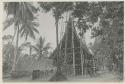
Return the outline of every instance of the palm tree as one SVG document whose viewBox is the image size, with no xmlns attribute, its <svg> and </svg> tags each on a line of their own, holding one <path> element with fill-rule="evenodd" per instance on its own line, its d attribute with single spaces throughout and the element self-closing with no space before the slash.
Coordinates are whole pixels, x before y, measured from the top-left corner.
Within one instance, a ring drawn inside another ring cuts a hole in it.
<svg viewBox="0 0 125 84">
<path fill-rule="evenodd" d="M 36 45 L 31 47 L 35 50 L 36 54 L 37 52 L 38 58 L 40 61 L 41 57 L 43 57 L 48 54 L 49 52 L 50 47 L 51 49 L 50 43 L 46 43 L 45 45 L 45 38 L 43 38 L 40 36 L 37 43 L 35 44 Z M 48 56 L 46 56 L 46 57 L 47 57 Z"/>
<path fill-rule="evenodd" d="M 31 43 L 32 42 L 26 42 L 22 44 L 23 49 L 24 47 L 29 48 L 29 56 L 31 56 L 32 52 L 31 54 L 33 46 Z"/>
<path fill-rule="evenodd" d="M 3 54 L 2 52 L 3 55 L 3 72 L 7 71 L 7 73 L 10 69 L 11 71 L 12 65 L 13 62 L 11 61 L 13 61 L 14 51 L 15 48 L 13 47 L 15 46 L 10 43 L 6 43 L 8 44 L 4 44 L 3 47 Z M 8 64 L 7 65 L 6 69 L 4 69 L 5 65 L 4 67 L 4 64 Z"/>
<path fill-rule="evenodd" d="M 2 51 L 3 57 L 3 72 L 7 72 L 12 68 L 12 64 L 14 53 L 14 49 L 15 49 L 14 45 L 11 44 L 11 41 L 13 37 L 10 35 L 4 35 L 2 39 L 3 39 L 3 53 Z"/>
<path fill-rule="evenodd" d="M 4 68 L 3 70 L 5 72 L 5 71 L 9 71 L 12 68 L 13 58 L 14 58 L 14 51 L 15 51 L 15 46 L 11 43 L 13 39 L 13 36 L 12 35 L 4 35 L 2 39 L 3 39 L 3 60 L 5 61 L 3 62 L 3 68 Z M 16 65 L 22 56 L 24 56 L 22 55 L 22 52 L 24 50 L 24 47 L 29 47 L 30 44 L 29 42 L 21 44 L 18 48 L 17 52 L 18 51 L 17 53 L 18 53 L 18 56 L 16 61 Z M 6 67 L 5 69 L 4 67 Z M 6 65 L 8 65 L 6 66 Z M 5 65 L 5 66 L 4 65 Z M 7 68 L 7 69 L 6 69 Z"/>
<path fill-rule="evenodd" d="M 73 3 L 72 2 L 40 2 L 40 5 L 44 11 L 45 10 L 46 12 L 52 11 L 53 12 L 53 15 L 55 19 L 55 26 L 56 26 L 56 44 L 57 44 L 57 46 L 58 46 L 58 23 L 60 18 L 61 18 L 62 14 L 64 14 L 66 11 L 71 10 L 73 6 Z M 60 59 L 59 59 L 59 52 L 57 51 L 57 59 L 58 59 L 58 65 L 57 65 L 57 73 L 61 73 L 60 62 L 59 61 Z M 58 47 L 57 47 L 58 48 Z M 58 50 L 58 49 L 57 50 Z"/>
<path fill-rule="evenodd" d="M 39 64 L 42 58 L 45 57 L 49 57 L 47 56 L 49 53 L 49 49 L 51 48 L 50 43 L 46 43 L 45 45 L 45 38 L 43 38 L 40 36 L 37 42 L 33 47 L 32 45 L 32 49 L 35 50 L 36 54 L 37 57 L 36 57 L 38 61 L 38 65 L 37 65 L 39 68 Z"/>
<path fill-rule="evenodd" d="M 18 58 L 17 56 L 16 65 L 22 57 L 26 55 L 31 56 L 33 56 L 32 52 L 31 54 L 33 46 L 31 43 L 32 42 L 24 42 L 26 43 L 22 43 L 18 48 Z M 29 48 L 29 52 L 28 50 L 29 54 L 25 54 L 22 52 L 27 50 L 27 48 Z M 25 50 L 25 48 L 26 48 L 26 49 Z"/>
<path fill-rule="evenodd" d="M 23 35 L 24 37 L 25 35 L 26 41 L 28 36 L 29 36 L 35 39 L 35 35 L 34 32 L 38 33 L 37 28 L 36 30 L 36 26 L 37 26 L 39 25 L 35 23 L 37 22 L 34 22 L 35 17 L 34 14 L 35 12 L 36 14 L 37 10 L 32 4 L 33 3 L 23 2 L 8 2 L 4 4 L 4 8 L 7 14 L 7 15 L 7 19 L 4 24 L 4 29 L 7 29 L 9 26 L 14 24 L 14 29 L 16 33 L 16 47 L 15 51 L 14 60 L 12 71 L 15 71 L 15 67 L 17 56 L 18 44 L 20 33 L 22 38 Z M 11 15 L 14 17 L 10 18 L 8 16 L 9 16 Z"/>
</svg>

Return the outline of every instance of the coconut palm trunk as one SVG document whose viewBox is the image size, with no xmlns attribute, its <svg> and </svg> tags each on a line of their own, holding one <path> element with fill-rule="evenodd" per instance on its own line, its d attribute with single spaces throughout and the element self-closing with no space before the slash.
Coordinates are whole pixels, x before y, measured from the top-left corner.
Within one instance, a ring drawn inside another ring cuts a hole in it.
<svg viewBox="0 0 125 84">
<path fill-rule="evenodd" d="M 27 41 L 27 37 L 29 36 L 33 38 L 34 39 L 35 39 L 35 35 L 34 32 L 37 33 L 39 33 L 37 29 L 35 28 L 38 26 L 37 22 L 33 22 L 35 18 L 34 13 L 37 13 L 37 9 L 34 7 L 32 3 L 26 2 L 7 2 L 4 4 L 4 8 L 7 14 L 7 17 L 11 15 L 14 16 L 10 19 L 7 18 L 7 21 L 4 23 L 6 23 L 4 29 L 6 29 L 10 26 L 13 25 L 17 28 L 14 29 L 16 29 L 15 31 L 17 32 L 15 32 L 17 36 L 16 38 L 16 42 L 14 54 L 14 59 L 12 67 L 12 70 L 9 72 L 15 71 L 16 64 L 18 52 L 18 48 L 19 36 L 21 37 L 25 36 L 25 37 Z"/>
<path fill-rule="evenodd" d="M 16 66 L 16 62 L 18 49 L 19 36 L 19 26 L 18 24 L 17 33 L 16 46 L 14 53 L 14 59 L 12 67 L 11 74 L 14 70 L 15 71 Z"/>
<path fill-rule="evenodd" d="M 58 47 L 58 23 L 59 19 L 58 16 L 55 20 L 57 21 L 55 21 L 56 29 L 56 41 L 57 49 Z M 58 49 L 57 50 L 57 72 L 61 72 L 60 63 L 60 58 Z"/>
</svg>

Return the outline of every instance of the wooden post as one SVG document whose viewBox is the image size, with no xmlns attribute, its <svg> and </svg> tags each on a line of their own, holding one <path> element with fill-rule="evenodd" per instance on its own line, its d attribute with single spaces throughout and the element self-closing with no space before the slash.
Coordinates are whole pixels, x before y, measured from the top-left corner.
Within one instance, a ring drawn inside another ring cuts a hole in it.
<svg viewBox="0 0 125 84">
<path fill-rule="evenodd" d="M 68 33 L 67 35 L 68 29 L 66 27 L 65 32 L 66 32 L 65 35 L 66 35 L 65 39 L 66 37 L 65 42 L 65 51 L 64 62 L 64 66 L 65 68 L 64 69 L 66 73 L 66 75 L 68 70 L 67 69 L 67 44 L 68 40 L 67 42 L 68 36 L 67 37 Z"/>
<path fill-rule="evenodd" d="M 86 76 L 87 70 L 86 59 L 85 58 L 86 54 L 87 53 L 83 52 L 83 46 L 82 49 L 82 60 L 83 68 L 82 66 L 83 70 L 83 76 L 85 74 Z M 82 38 L 85 42 L 85 39 L 84 34 Z M 82 42 L 83 42 L 83 41 L 82 40 Z M 84 54 L 83 55 L 83 53 L 84 53 Z"/>
<path fill-rule="evenodd" d="M 83 54 L 82 41 L 82 37 L 80 40 L 80 49 L 81 59 L 81 63 L 82 75 L 82 77 L 84 73 L 82 72 L 84 71 L 83 68 L 83 63 L 84 59 L 83 58 Z"/>
<path fill-rule="evenodd" d="M 92 54 L 92 67 L 93 71 L 92 69 L 93 73 L 91 73 L 95 75 L 95 70 L 96 66 L 95 65 L 94 56 Z"/>
<path fill-rule="evenodd" d="M 61 39 L 62 33 L 62 29 L 63 25 L 61 23 L 61 27 L 60 36 L 60 40 L 59 51 L 58 50 L 59 54 L 59 59 L 61 62 L 60 56 L 61 58 L 62 53 L 61 46 L 62 48 L 62 43 Z M 62 22 L 63 24 L 63 19 Z M 60 67 L 62 66 L 61 64 Z"/>
<path fill-rule="evenodd" d="M 68 33 L 67 35 L 68 31 L 68 30 L 67 26 L 65 28 L 65 33 L 66 37 L 65 42 L 65 53 L 64 62 L 66 66 L 67 53 L 66 50 L 67 52 L 67 44 L 68 40 L 67 42 L 68 38 Z M 66 12 L 66 24 L 67 25 L 68 24 L 67 20 L 68 22 L 67 16 L 68 18 L 68 12 Z"/>
<path fill-rule="evenodd" d="M 73 17 L 72 20 L 72 43 L 73 55 L 73 67 L 74 77 L 76 75 L 75 66 L 75 58 L 74 45 L 74 26 Z"/>
<path fill-rule="evenodd" d="M 64 57 L 64 69 L 66 74 L 68 73 L 67 70 L 68 72 L 67 67 L 67 44 L 68 40 L 67 42 L 68 36 L 67 32 L 68 33 L 67 23 L 68 25 L 67 20 L 68 22 L 67 16 L 68 18 L 68 12 L 66 12 L 66 22 L 64 23 L 65 31 L 65 35 L 64 33 L 65 37 L 65 43 L 64 54 L 65 52 Z M 65 26 L 66 24 L 66 28 Z"/>
<path fill-rule="evenodd" d="M 84 71 L 86 78 L 87 76 L 87 60 L 85 58 L 86 54 L 85 52 L 84 61 L 84 67 L 85 65 L 84 69 L 85 67 L 85 73 Z"/>
<path fill-rule="evenodd" d="M 67 35 L 68 29 L 66 27 L 65 32 L 66 32 L 65 36 L 66 34 L 65 46 L 65 52 L 64 63 L 66 64 L 67 52 L 67 44 L 68 40 L 67 42 L 68 36 L 67 37 L 68 33 Z"/>
<path fill-rule="evenodd" d="M 57 51 L 57 72 L 60 72 L 60 64 L 59 61 L 60 63 L 59 57 L 58 44 L 58 25 L 59 17 L 56 17 L 55 21 L 56 29 L 56 39 Z"/>
</svg>

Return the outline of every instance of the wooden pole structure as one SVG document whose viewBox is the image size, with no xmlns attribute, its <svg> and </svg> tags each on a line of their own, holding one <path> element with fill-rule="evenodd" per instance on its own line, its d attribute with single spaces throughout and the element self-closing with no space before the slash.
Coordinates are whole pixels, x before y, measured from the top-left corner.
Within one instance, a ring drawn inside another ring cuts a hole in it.
<svg viewBox="0 0 125 84">
<path fill-rule="evenodd" d="M 87 78 L 87 62 L 88 60 L 86 58 L 87 55 L 84 51 L 83 60 L 84 72 L 84 74 Z M 84 37 L 83 35 L 83 39 L 86 39 Z"/>
<path fill-rule="evenodd" d="M 59 41 L 60 39 L 59 51 L 59 60 L 61 61 L 60 57 L 61 57 L 62 50 L 61 49 L 62 44 L 61 40 L 62 32 L 62 24 L 59 25 L 61 26 L 60 33 L 60 37 Z M 59 65 L 60 67 L 62 66 L 60 65 Z M 61 21 L 61 23 L 62 23 L 62 22 Z M 61 63 L 60 62 L 60 64 L 61 64 Z"/>
<path fill-rule="evenodd" d="M 67 75 L 67 44 L 68 40 L 67 42 L 68 36 L 67 31 L 68 33 L 67 28 L 65 30 L 66 34 L 65 32 L 66 37 L 65 42 L 65 52 L 64 61 L 64 65 L 66 73 Z"/>
<path fill-rule="evenodd" d="M 95 70 L 96 68 L 95 63 L 94 56 L 92 56 L 93 58 L 92 57 L 93 67 L 92 65 L 93 69 L 93 73 L 95 76 Z"/>
<path fill-rule="evenodd" d="M 66 66 L 67 53 L 66 50 L 67 52 L 67 44 L 68 40 L 67 42 L 68 38 L 68 33 L 67 35 L 68 30 L 66 26 L 65 28 L 66 35 L 65 46 L 65 53 L 64 62 Z M 68 13 L 67 11 L 66 18 L 66 24 L 67 26 L 67 19 L 68 15 L 67 17 Z"/>
<path fill-rule="evenodd" d="M 84 72 L 83 67 L 84 67 L 83 63 L 84 63 L 83 55 L 83 51 L 82 42 L 82 37 L 80 40 L 80 49 L 81 59 L 81 63 L 82 75 L 83 77 Z"/>
<path fill-rule="evenodd" d="M 63 56 L 62 55 L 62 50 L 63 52 L 62 47 L 62 41 L 61 40 L 63 36 L 62 34 L 63 30 L 62 32 L 63 26 L 63 18 L 62 17 L 61 22 L 60 26 L 61 24 L 60 35 L 60 40 L 59 53 L 59 57 Z M 61 59 L 60 60 L 61 62 Z"/>
<path fill-rule="evenodd" d="M 71 16 L 72 26 L 72 43 L 73 55 L 73 67 L 74 77 L 76 75 L 75 66 L 75 58 L 74 45 L 74 25 L 73 18 Z"/>
<path fill-rule="evenodd" d="M 58 45 L 58 25 L 59 17 L 56 17 L 55 21 L 56 27 L 56 38 L 57 50 L 57 72 L 60 73 L 61 72 L 60 61 L 59 52 L 58 48 L 59 50 Z"/>
<path fill-rule="evenodd" d="M 85 52 L 83 52 L 83 50 L 82 50 L 83 57 L 82 56 L 83 60 L 82 59 L 83 67 L 82 67 L 83 68 L 83 75 L 86 75 L 87 76 L 87 63 L 86 63 L 86 53 Z M 84 41 L 85 42 L 85 36 L 83 35 L 83 37 L 82 37 L 82 43 Z M 83 49 L 83 46 L 82 49 Z M 84 53 L 84 54 L 83 53 Z"/>
<path fill-rule="evenodd" d="M 87 77 L 88 74 L 87 69 L 88 69 L 87 64 L 88 60 L 85 58 L 87 57 L 84 57 L 85 65 L 85 76 Z M 85 55 L 86 56 L 86 52 Z"/>
</svg>

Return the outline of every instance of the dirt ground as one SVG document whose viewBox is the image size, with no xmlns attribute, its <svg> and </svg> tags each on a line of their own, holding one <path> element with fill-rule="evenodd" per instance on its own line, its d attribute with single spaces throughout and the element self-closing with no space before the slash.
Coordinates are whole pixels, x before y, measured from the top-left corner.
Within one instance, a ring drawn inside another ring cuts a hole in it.
<svg viewBox="0 0 125 84">
<path fill-rule="evenodd" d="M 117 75 L 116 75 L 112 73 L 103 73 L 103 74 L 92 77 L 88 76 L 83 76 L 82 78 L 82 76 L 68 77 L 67 78 L 69 79 L 63 82 L 122 82 L 122 80 L 119 80 Z M 52 75 L 48 77 L 35 80 L 32 80 L 32 79 L 31 75 L 30 77 L 26 77 L 14 79 L 10 78 L 5 78 L 4 77 L 3 82 L 47 82 L 52 76 Z"/>
</svg>

